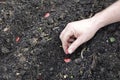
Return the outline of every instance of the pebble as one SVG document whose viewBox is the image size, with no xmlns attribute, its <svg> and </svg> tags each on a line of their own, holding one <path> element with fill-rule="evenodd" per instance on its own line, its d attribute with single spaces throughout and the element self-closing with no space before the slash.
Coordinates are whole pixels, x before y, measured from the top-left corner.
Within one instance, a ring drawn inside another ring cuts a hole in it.
<svg viewBox="0 0 120 80">
<path fill-rule="evenodd" d="M 6 29 L 5 27 L 3 31 L 5 32 L 9 30 L 10 29 L 6 27 Z"/>
<path fill-rule="evenodd" d="M 60 19 L 64 19 L 65 15 L 65 13 L 63 13 L 60 15 Z"/>
<path fill-rule="evenodd" d="M 53 18 L 49 17 L 48 20 L 48 24 L 50 24 L 54 23 L 54 22 Z"/>
<path fill-rule="evenodd" d="M 52 67 L 48 70 L 53 71 L 55 69 Z"/>
<path fill-rule="evenodd" d="M 75 63 L 79 65 L 81 64 L 82 60 L 81 58 L 77 58 L 76 60 L 75 58 Z"/>
<path fill-rule="evenodd" d="M 16 73 L 17 76 L 21 74 L 20 73 Z"/>
<path fill-rule="evenodd" d="M 64 79 L 68 77 L 67 73 L 66 75 L 63 76 Z"/>
</svg>

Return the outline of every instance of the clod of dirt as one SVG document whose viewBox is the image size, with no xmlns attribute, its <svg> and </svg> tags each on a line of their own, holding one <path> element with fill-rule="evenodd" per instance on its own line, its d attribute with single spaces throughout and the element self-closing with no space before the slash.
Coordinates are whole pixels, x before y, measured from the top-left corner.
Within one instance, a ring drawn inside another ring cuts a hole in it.
<svg viewBox="0 0 120 80">
<path fill-rule="evenodd" d="M 55 69 L 52 67 L 48 70 L 53 71 Z"/>
<path fill-rule="evenodd" d="M 74 60 L 76 64 L 80 65 L 82 60 L 81 58 L 78 58 Z"/>
<path fill-rule="evenodd" d="M 30 40 L 30 44 L 33 46 L 35 46 L 37 43 L 38 38 L 33 38 L 31 39 Z"/>
<path fill-rule="evenodd" d="M 26 60 L 27 59 L 23 56 L 20 57 L 20 62 L 25 62 Z"/>
<path fill-rule="evenodd" d="M 4 47 L 1 48 L 2 53 L 7 53 L 11 51 L 7 48 L 5 47 Z"/>
<path fill-rule="evenodd" d="M 50 24 L 54 23 L 54 22 L 53 18 L 49 17 L 48 20 L 48 24 Z"/>
</svg>

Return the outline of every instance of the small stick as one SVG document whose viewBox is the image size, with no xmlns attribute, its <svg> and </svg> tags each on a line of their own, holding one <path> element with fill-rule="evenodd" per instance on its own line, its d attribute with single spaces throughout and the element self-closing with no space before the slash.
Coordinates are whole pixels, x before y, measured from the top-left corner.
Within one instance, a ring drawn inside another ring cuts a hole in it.
<svg viewBox="0 0 120 80">
<path fill-rule="evenodd" d="M 81 53 L 81 57 L 83 60 L 84 56 L 83 58 L 83 53 L 86 49 L 86 47 L 82 49 Z"/>
</svg>

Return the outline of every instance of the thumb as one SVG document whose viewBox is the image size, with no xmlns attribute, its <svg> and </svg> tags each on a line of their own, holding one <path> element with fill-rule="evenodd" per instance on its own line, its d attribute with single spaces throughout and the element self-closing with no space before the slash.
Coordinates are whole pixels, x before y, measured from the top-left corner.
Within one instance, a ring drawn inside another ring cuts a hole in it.
<svg viewBox="0 0 120 80">
<path fill-rule="evenodd" d="M 68 49 L 68 53 L 71 54 L 83 43 L 82 37 L 78 37 L 70 46 Z"/>
</svg>

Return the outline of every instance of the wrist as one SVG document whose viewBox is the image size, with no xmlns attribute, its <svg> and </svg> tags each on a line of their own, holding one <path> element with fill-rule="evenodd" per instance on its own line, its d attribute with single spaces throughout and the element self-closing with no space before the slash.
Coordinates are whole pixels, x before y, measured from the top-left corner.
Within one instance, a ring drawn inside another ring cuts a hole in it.
<svg viewBox="0 0 120 80">
<path fill-rule="evenodd" d="M 107 25 L 107 24 L 105 20 L 103 14 L 102 16 L 102 12 L 100 12 L 96 14 L 91 18 L 93 22 L 96 26 L 98 29 L 99 29 Z"/>
</svg>

